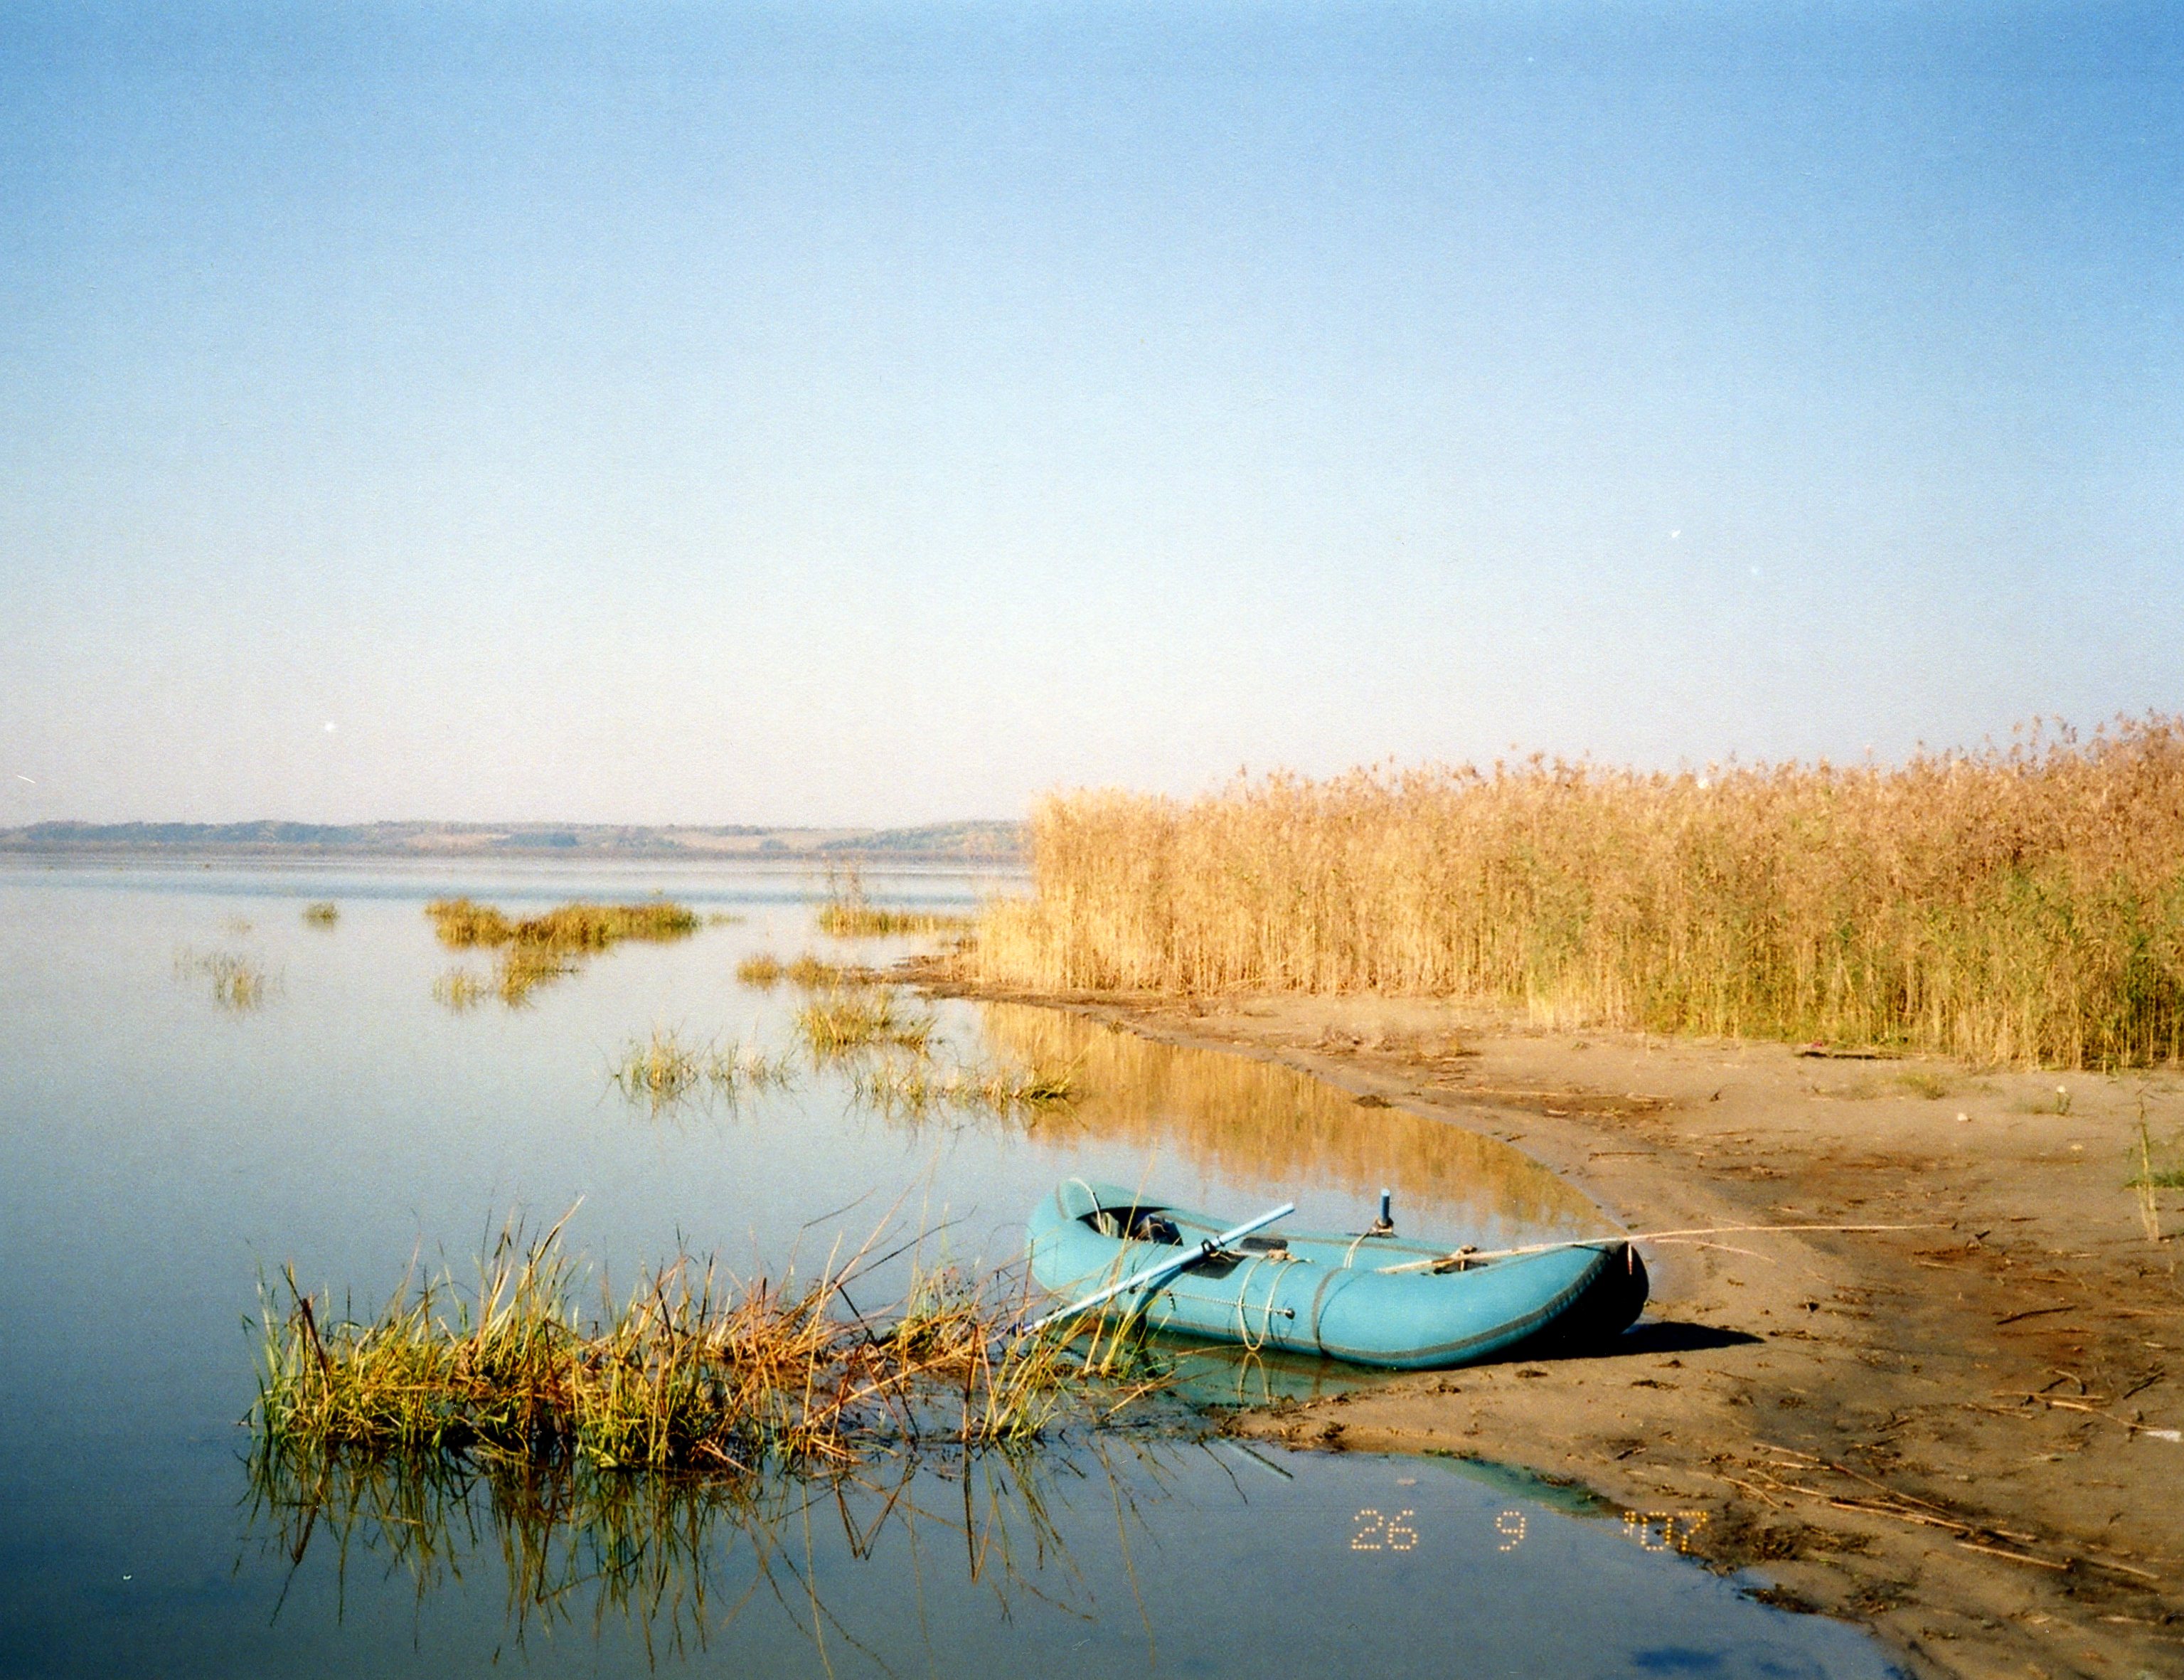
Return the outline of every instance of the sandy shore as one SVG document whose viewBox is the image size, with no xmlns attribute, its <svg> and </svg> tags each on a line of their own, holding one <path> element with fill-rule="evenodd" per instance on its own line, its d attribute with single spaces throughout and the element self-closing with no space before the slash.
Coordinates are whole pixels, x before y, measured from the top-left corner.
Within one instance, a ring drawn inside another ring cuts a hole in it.
<svg viewBox="0 0 2184 1680">
<path fill-rule="evenodd" d="M 2123 1677 L 2184 1675 L 2184 1192 L 2131 1190 L 2142 1113 L 2158 1141 L 2184 1127 L 2184 1080 L 2168 1072 L 2119 1077 L 1973 1073 L 1950 1063 L 1800 1055 L 1789 1047 L 1537 1030 L 1426 1002 L 1268 997 L 1212 1001 L 1025 998 L 1106 1019 L 1153 1037 L 1280 1061 L 1358 1094 L 1363 1126 L 1379 1102 L 1503 1137 L 1568 1177 L 1632 1231 L 1852 1222 L 1911 1228 L 1859 1234 L 1752 1232 L 1649 1247 L 1653 1304 L 1613 1353 L 1400 1379 L 1347 1398 L 1236 1415 L 1236 1432 L 1324 1448 L 1471 1454 L 1581 1482 L 1624 1509 L 1635 1539 L 1766 1572 L 1776 1602 L 1868 1622 L 1918 1674 Z"/>
</svg>

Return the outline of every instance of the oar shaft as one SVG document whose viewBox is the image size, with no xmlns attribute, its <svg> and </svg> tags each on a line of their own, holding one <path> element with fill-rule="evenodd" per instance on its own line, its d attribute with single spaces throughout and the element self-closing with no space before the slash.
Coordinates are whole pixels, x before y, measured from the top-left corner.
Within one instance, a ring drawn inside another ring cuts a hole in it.
<svg viewBox="0 0 2184 1680">
<path fill-rule="evenodd" d="M 1024 1326 L 1022 1334 L 1032 1334 L 1051 1324 L 1087 1311 L 1134 1289 L 1154 1289 L 1189 1268 L 1212 1257 L 1217 1252 L 1295 1211 L 1294 1203 L 1282 1205 L 1204 1242 L 1177 1256 L 1164 1259 L 1066 1308 L 1052 1312 Z"/>
</svg>

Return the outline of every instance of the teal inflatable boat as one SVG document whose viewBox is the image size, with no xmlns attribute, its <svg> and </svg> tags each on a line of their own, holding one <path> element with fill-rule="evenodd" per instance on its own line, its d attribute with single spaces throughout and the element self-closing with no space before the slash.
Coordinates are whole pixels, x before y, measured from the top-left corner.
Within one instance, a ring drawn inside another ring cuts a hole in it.
<svg viewBox="0 0 2184 1680">
<path fill-rule="evenodd" d="M 1635 1250 L 1619 1240 L 1574 1243 L 1524 1254 L 1475 1257 L 1451 1247 L 1387 1231 L 1320 1235 L 1256 1233 L 1225 1247 L 1212 1246 L 1239 1222 L 1150 1200 L 1116 1186 L 1069 1180 L 1043 1202 L 1028 1221 L 1031 1277 L 1064 1308 L 1146 1271 L 1157 1281 L 1115 1295 L 1109 1310 L 1141 1314 L 1150 1328 L 1254 1348 L 1276 1348 L 1392 1369 L 1449 1367 L 1613 1336 L 1635 1320 L 1647 1296 L 1646 1272 Z"/>
</svg>

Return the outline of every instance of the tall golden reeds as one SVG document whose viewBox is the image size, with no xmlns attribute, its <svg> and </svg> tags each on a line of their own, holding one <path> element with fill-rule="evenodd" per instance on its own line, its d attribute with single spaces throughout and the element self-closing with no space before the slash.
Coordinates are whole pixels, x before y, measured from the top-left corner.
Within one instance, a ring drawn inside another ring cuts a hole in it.
<svg viewBox="0 0 2184 1680">
<path fill-rule="evenodd" d="M 1357 772 L 1322 782 L 1276 773 L 1190 802 L 1110 790 L 1055 795 L 1036 807 L 1030 825 L 1034 896 L 989 906 L 963 963 L 979 982 L 1013 989 L 1198 992 L 1242 990 L 1428 994 L 1522 1006 L 1543 1017 L 1681 1032 L 1894 1044 L 1990 1063 L 2100 1068 L 2176 1059 L 2184 1050 L 2184 719 L 2154 716 L 2079 737 L 2035 729 L 2008 749 L 1920 753 L 1902 766 L 1761 765 L 1673 774 L 1614 770 L 1537 757 L 1515 766 Z"/>
</svg>

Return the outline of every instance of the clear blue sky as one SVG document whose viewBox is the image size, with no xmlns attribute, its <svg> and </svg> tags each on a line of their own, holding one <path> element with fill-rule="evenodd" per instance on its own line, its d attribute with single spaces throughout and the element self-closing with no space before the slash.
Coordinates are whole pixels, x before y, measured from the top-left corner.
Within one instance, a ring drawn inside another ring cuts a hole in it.
<svg viewBox="0 0 2184 1680">
<path fill-rule="evenodd" d="M 1512 745 L 1653 766 L 1971 743 L 2031 716 L 2184 708 L 2184 26 L 2173 6 L 1595 4 L 1019 7 L 8 7 L 0 40 L 0 819 L 254 817 L 893 823 L 1017 812 L 1040 788 L 1094 782 L 1194 791 L 1236 769 L 1492 757 Z"/>
</svg>

